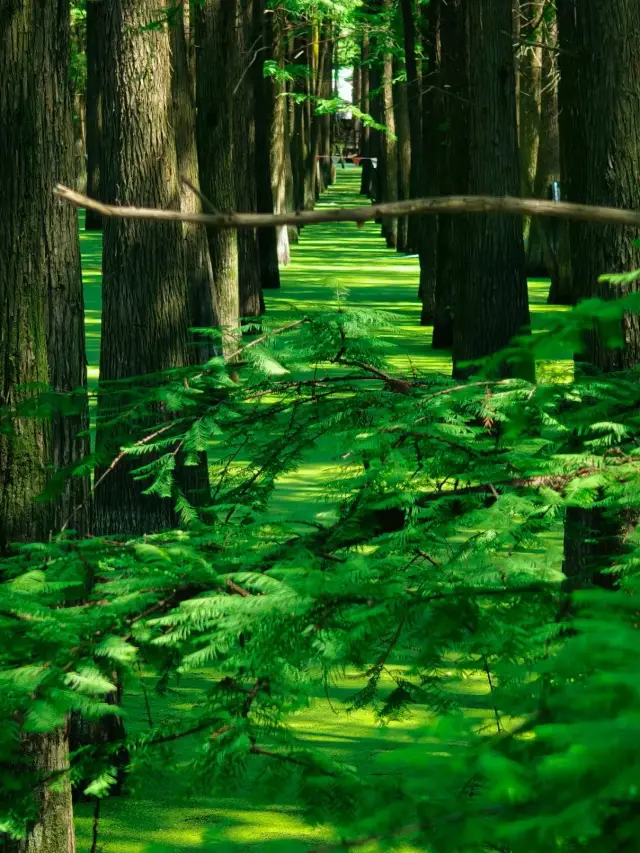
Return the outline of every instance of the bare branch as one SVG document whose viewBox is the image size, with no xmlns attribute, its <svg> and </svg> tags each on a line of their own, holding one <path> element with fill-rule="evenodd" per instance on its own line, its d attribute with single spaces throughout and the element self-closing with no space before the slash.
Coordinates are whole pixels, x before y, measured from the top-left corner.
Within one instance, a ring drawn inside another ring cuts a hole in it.
<svg viewBox="0 0 640 853">
<path fill-rule="evenodd" d="M 94 210 L 105 217 L 172 222 L 192 222 L 215 228 L 236 229 L 341 222 L 361 223 L 389 216 L 490 213 L 523 216 L 540 216 L 596 222 L 620 226 L 640 228 L 640 211 L 527 198 L 483 196 L 442 196 L 355 207 L 299 211 L 276 214 L 262 213 L 233 213 L 201 214 L 176 210 L 106 205 L 58 183 L 54 191 L 57 197 L 76 206 Z"/>
</svg>

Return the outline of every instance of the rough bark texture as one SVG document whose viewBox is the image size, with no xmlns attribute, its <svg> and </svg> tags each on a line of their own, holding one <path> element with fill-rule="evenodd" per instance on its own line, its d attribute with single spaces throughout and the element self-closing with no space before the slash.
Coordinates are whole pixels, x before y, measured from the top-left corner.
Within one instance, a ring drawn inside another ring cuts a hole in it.
<svg viewBox="0 0 640 853">
<path fill-rule="evenodd" d="M 541 96 L 542 50 L 538 44 L 532 45 L 528 44 L 520 47 L 519 72 L 520 79 L 519 94 L 519 138 L 521 162 L 521 192 L 524 197 L 531 197 L 534 186 L 540 136 Z M 540 19 L 545 0 L 530 0 L 526 5 L 521 2 L 521 12 L 520 35 L 523 40 L 539 41 L 539 31 L 532 28 Z"/>
<path fill-rule="evenodd" d="M 274 209 L 277 214 L 287 211 L 287 173 L 291 166 L 290 161 L 287 101 L 283 96 L 286 90 L 284 82 L 278 82 L 274 76 L 267 78 L 266 85 L 270 89 L 269 96 L 272 100 L 273 108 L 271 116 L 270 135 L 269 143 L 271 186 Z M 284 68 L 285 50 L 283 29 L 284 25 L 284 10 L 278 9 L 266 17 L 266 32 L 267 44 L 270 45 L 271 57 L 279 68 Z M 286 227 L 279 227 L 276 231 L 278 262 L 283 266 L 290 262 L 288 231 Z"/>
<path fill-rule="evenodd" d="M 25 763 L 25 773 L 31 774 L 31 780 L 35 793 L 35 804 L 41 817 L 35 825 L 30 828 L 25 838 L 17 841 L 6 840 L 2 847 L 3 853 L 76 853 L 70 778 L 68 774 L 69 766 L 69 746 L 66 727 L 50 733 L 27 735 L 21 743 L 21 758 Z M 56 774 L 56 784 L 53 788 L 46 780 L 52 774 Z"/>
<path fill-rule="evenodd" d="M 175 134 L 178 174 L 180 179 L 187 179 L 194 187 L 199 188 L 198 157 L 196 143 L 196 113 L 194 75 L 195 70 L 190 61 L 189 42 L 192 36 L 188 2 L 178 6 L 170 30 L 172 61 L 172 118 Z M 182 228 L 186 276 L 189 295 L 189 323 L 190 327 L 211 328 L 214 324 L 214 307 L 215 289 L 206 229 L 192 223 L 183 223 Z M 186 212 L 202 212 L 202 205 L 197 195 L 181 180 L 180 187 L 180 209 Z M 191 360 L 201 363 L 211 357 L 211 344 L 201 336 L 195 335 L 189 349 Z"/>
<path fill-rule="evenodd" d="M 471 194 L 517 195 L 520 185 L 513 50 L 511 40 L 512 0 L 465 0 L 468 29 L 470 65 L 469 188 Z M 529 324 L 528 297 L 521 223 L 513 218 L 480 215 L 469 218 L 467 225 L 468 253 L 465 273 L 459 281 L 455 295 L 453 357 L 455 375 L 468 375 L 469 369 L 463 364 L 497 352 Z M 526 366 L 502 364 L 501 373 L 527 373 Z"/>
<path fill-rule="evenodd" d="M 102 107 L 104 63 L 103 54 L 103 24 L 104 6 L 102 0 L 87 3 L 86 18 L 87 48 L 86 122 L 87 178 L 87 193 L 90 197 L 103 200 L 101 180 L 102 137 L 103 130 Z M 86 210 L 85 229 L 89 231 L 102 229 L 101 216 L 94 211 Z"/>
<path fill-rule="evenodd" d="M 401 0 L 400 4 L 402 17 L 407 81 L 407 88 L 411 149 L 410 197 L 415 198 L 419 197 L 422 187 L 421 167 L 422 157 L 422 75 L 417 63 L 416 46 L 416 26 L 414 6 L 413 0 Z M 420 221 L 415 217 L 410 217 L 408 228 L 408 243 L 407 250 L 411 252 L 418 250 L 420 232 Z"/>
<path fill-rule="evenodd" d="M 236 82 L 236 51 L 235 30 L 238 0 L 209 0 L 204 7 L 197 8 L 195 25 L 196 39 L 197 119 L 196 124 L 201 190 L 214 207 L 221 211 L 235 211 L 233 128 L 232 111 L 233 99 L 232 92 Z M 215 290 L 216 324 L 222 328 L 224 350 L 228 352 L 237 349 L 239 319 L 239 293 L 238 250 L 236 234 L 231 230 L 207 229 Z"/>
<path fill-rule="evenodd" d="M 171 70 L 169 36 L 166 27 L 144 31 L 140 29 L 157 18 L 157 0 L 105 0 L 104 38 L 106 73 L 104 93 L 104 135 L 105 193 L 109 202 L 178 208 L 180 203 L 174 133 L 171 123 Z M 185 273 L 182 230 L 179 224 L 110 219 L 105 223 L 103 258 L 103 300 L 100 375 L 101 383 L 149 374 L 187 364 L 188 292 Z M 99 532 L 140 533 L 163 529 L 176 523 L 171 501 L 141 494 L 144 485 L 134 481 L 129 471 L 139 463 L 122 461 L 104 480 L 96 491 L 95 527 Z M 127 436 L 99 426 L 96 445 L 110 457 L 120 447 Z M 126 399 L 101 385 L 99 413 L 126 405 Z M 141 383 L 137 378 L 135 391 L 139 391 Z"/>
<path fill-rule="evenodd" d="M 394 84 L 393 91 L 394 109 L 396 126 L 398 161 L 398 200 L 410 198 L 410 177 L 412 152 L 410 134 L 408 93 L 406 81 L 399 80 Z M 408 246 L 409 217 L 398 218 L 397 250 L 401 252 L 407 252 Z M 398 78 L 402 67 L 398 64 L 394 77 Z"/>
<path fill-rule="evenodd" d="M 304 103 L 297 103 L 291 98 L 290 105 L 290 122 L 291 142 L 290 149 L 292 164 L 293 188 L 293 201 L 295 210 L 305 210 L 305 165 L 308 154 L 308 144 L 306 120 L 306 108 Z M 302 64 L 306 63 L 306 39 L 304 34 L 298 34 L 293 41 L 290 58 L 292 62 Z M 300 95 L 306 94 L 306 83 L 302 78 L 298 77 L 290 84 L 293 94 Z"/>
<path fill-rule="evenodd" d="M 368 159 L 371 155 L 371 129 L 363 125 L 361 135 L 360 154 L 365 158 L 362 163 L 360 194 L 371 197 L 372 191 L 372 162 Z M 369 43 L 368 36 L 365 32 L 362 37 L 361 58 L 361 96 L 360 107 L 363 113 L 370 114 L 371 105 L 370 98 L 370 69 L 368 65 L 369 59 Z"/>
<path fill-rule="evenodd" d="M 419 174 L 423 184 L 417 195 L 436 196 L 440 189 L 443 147 L 440 127 L 442 122 L 442 95 L 440 85 L 440 76 L 442 56 L 441 45 L 441 0 L 432 0 L 428 7 L 422 7 L 423 17 L 425 72 L 423 77 L 426 89 L 422 96 L 422 118 L 420 124 L 423 136 L 420 144 L 421 150 L 419 155 L 421 166 Z M 417 246 L 420 264 L 419 297 L 421 301 L 421 326 L 435 325 L 439 221 L 439 217 L 408 217 L 417 221 Z M 443 320 L 448 316 L 446 303 L 441 309 Z M 434 329 L 434 335 L 441 334 L 443 329 L 442 321 L 438 330 Z"/>
<path fill-rule="evenodd" d="M 609 205 L 615 207 L 640 208 L 640 34 L 640 5 L 633 0 L 611 0 L 605 5 L 564 0 L 559 4 L 560 70 L 560 121 L 561 143 L 565 148 L 563 163 L 564 195 L 567 201 Z M 636 235 L 633 230 L 582 222 L 570 222 L 573 297 L 575 301 L 595 296 L 608 299 L 612 294 L 611 284 L 598 284 L 600 274 L 631 271 L 640 267 L 640 250 L 632 244 Z M 621 331 L 624 349 L 606 349 L 600 335 L 593 333 L 586 339 L 583 360 L 605 371 L 620 369 L 637 363 L 640 357 L 640 324 L 638 318 L 628 316 Z"/>
<path fill-rule="evenodd" d="M 253 36 L 252 43 L 256 45 L 256 50 L 263 50 L 257 56 L 251 70 L 255 102 L 256 156 L 254 164 L 258 212 L 274 213 L 274 200 L 272 189 L 270 141 L 275 106 L 272 85 L 264 78 L 263 68 L 265 59 L 273 59 L 272 46 L 270 41 L 271 25 L 267 30 L 267 19 L 271 20 L 273 14 L 265 15 L 265 0 L 253 0 Z M 274 226 L 258 230 L 258 242 L 261 283 L 263 289 L 280 289 L 280 280 L 278 260 L 278 238 Z"/>
<path fill-rule="evenodd" d="M 398 146 L 395 137 L 396 132 L 393 97 L 393 58 L 391 53 L 385 53 L 383 58 L 381 99 L 382 121 L 387 129 L 380 141 L 379 175 L 380 187 L 379 201 L 387 202 L 397 201 L 398 197 Z M 394 248 L 397 244 L 398 222 L 397 217 L 384 217 L 382 225 L 382 231 L 388 246 Z M 385 4 L 389 7 L 389 0 L 385 0 Z"/>
<path fill-rule="evenodd" d="M 68 178 L 73 174 L 73 133 L 68 69 L 69 17 L 67 5 L 16 0 L 0 13 L 0 175 L 3 183 L 0 198 L 0 255 L 5 261 L 0 267 L 0 405 L 20 405 L 31 394 L 24 385 L 54 383 L 59 390 L 67 390 L 66 383 L 84 376 L 84 340 L 82 332 L 82 303 L 76 300 L 81 287 L 76 215 L 54 202 L 50 188 L 60 173 Z M 78 448 L 70 420 L 47 423 L 33 418 L 13 420 L 13 432 L 0 434 L 0 551 L 14 541 L 33 541 L 50 532 L 49 507 L 32 502 L 45 485 L 45 466 Z M 3 845 L 7 853 L 72 853 L 75 849 L 70 784 L 66 776 L 55 792 L 47 787 L 45 775 L 68 768 L 68 748 L 65 729 L 41 735 L 25 734 L 20 744 L 21 759 L 25 762 L 24 775 L 32 774 L 37 820 L 28 826 L 25 839 Z M 60 322 L 64 318 L 70 323 L 68 351 L 60 351 Z M 57 511 L 64 511 L 65 494 Z"/>
<path fill-rule="evenodd" d="M 611 0 L 605 5 L 563 0 L 558 5 L 561 80 L 559 93 L 564 191 L 567 200 L 640 208 L 640 5 L 633 0 Z M 571 222 L 570 234 L 573 297 L 576 302 L 589 297 L 611 298 L 620 288 L 612 292 L 611 285 L 597 283 L 602 272 L 626 272 L 640 267 L 640 252 L 633 244 L 636 232 L 596 224 Z M 614 562 L 616 553 L 624 548 L 624 532 L 637 519 L 613 518 L 604 511 L 570 509 L 566 519 L 564 572 L 575 585 L 595 583 L 611 586 L 612 576 L 601 574 L 605 556 Z M 576 358 L 587 363 L 585 369 L 608 372 L 636 365 L 640 359 L 640 324 L 637 316 L 627 316 L 620 331 L 623 348 L 607 348 L 605 337 L 596 329 L 585 336 L 584 349 Z"/>
<path fill-rule="evenodd" d="M 256 146 L 256 106 L 252 67 L 258 60 L 254 52 L 257 47 L 252 41 L 253 23 L 253 0 L 243 0 L 239 3 L 236 24 L 236 33 L 238 56 L 235 79 L 233 83 L 234 176 L 236 203 L 236 209 L 240 211 L 257 211 L 257 196 L 255 178 Z M 255 318 L 263 315 L 264 307 L 261 283 L 258 237 L 256 229 L 244 229 L 237 234 L 240 295 L 240 315 L 244 318 Z"/>
<path fill-rule="evenodd" d="M 443 194 L 467 194 L 469 190 L 469 53 L 463 0 L 452 0 L 440 6 L 440 31 L 441 53 L 439 88 L 442 93 L 442 126 L 446 128 L 440 141 L 440 178 L 439 191 Z M 453 342 L 453 309 L 455 288 L 466 272 L 466 259 L 464 254 L 467 236 L 467 217 L 439 216 L 438 226 L 437 262 L 432 346 L 435 350 L 451 347 Z"/>
<path fill-rule="evenodd" d="M 542 50 L 542 63 L 540 137 L 533 194 L 537 198 L 546 198 L 552 181 L 560 179 L 560 154 L 558 121 L 557 54 L 552 50 Z M 568 224 L 539 217 L 532 220 L 527 249 L 527 274 L 531 277 L 548 275 L 551 280 L 551 291 L 557 292 L 559 287 L 558 240 L 561 230 Z M 557 42 L 557 27 L 555 23 L 544 27 L 540 37 L 550 47 L 555 47 Z"/>
</svg>

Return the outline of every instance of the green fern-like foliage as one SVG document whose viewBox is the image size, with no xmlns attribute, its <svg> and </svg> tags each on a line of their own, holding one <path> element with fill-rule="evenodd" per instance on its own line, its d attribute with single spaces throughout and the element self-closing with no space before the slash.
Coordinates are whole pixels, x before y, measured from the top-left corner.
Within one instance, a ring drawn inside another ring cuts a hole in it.
<svg viewBox="0 0 640 853">
<path fill-rule="evenodd" d="M 147 491 L 174 502 L 182 527 L 137 539 L 79 538 L 67 532 L 50 542 L 22 546 L 3 562 L 1 587 L 0 754 L 4 782 L 0 799 L 0 828 L 17 834 L 28 811 L 31 777 L 20 774 L 20 732 L 43 732 L 62 725 L 72 710 L 94 719 L 119 710 L 106 700 L 116 671 L 126 688 L 143 662 L 163 691 L 182 673 L 206 673 L 193 707 L 127 740 L 132 776 L 172 771 L 172 748 L 187 737 L 191 760 L 174 771 L 191 789 L 292 791 L 311 822 L 330 822 L 341 845 L 410 840 L 431 851 L 516 850 L 589 850 L 634 849 L 639 811 L 638 776 L 639 545 L 633 522 L 640 505 L 640 387 L 637 370 L 618 375 L 581 375 L 557 385 L 491 378 L 491 367 L 465 384 L 432 374 L 400 376 L 389 369 L 379 335 L 383 316 L 354 309 L 340 293 L 333 307 L 270 330 L 243 350 L 235 383 L 221 359 L 164 377 L 162 382 L 129 390 L 129 406 L 104 413 L 127 424 L 127 450 Z M 381 724 L 429 710 L 432 723 L 416 730 L 414 741 L 381 753 L 373 767 L 357 771 L 297 737 L 292 722 L 318 687 L 344 671 L 360 673 L 365 685 L 348 697 L 348 708 L 373 707 Z M 331 441 L 335 474 L 327 492 L 337 509 L 321 521 L 270 519 L 269 499 L 279 476 L 297 470 L 319 439 Z M 564 318 L 562 328 L 515 345 L 512 355 L 543 358 L 559 340 L 577 344 L 586 325 L 610 324 L 638 306 L 636 294 L 615 302 L 585 303 Z M 618 532 L 600 548 L 584 542 L 590 561 L 562 559 L 563 519 L 579 510 L 606 520 Z M 84 747 L 73 756 L 72 772 L 93 796 L 107 796 L 115 778 L 115 744 Z M 195 502 L 175 475 L 178 453 L 188 462 L 209 453 L 210 490 L 206 501 Z M 486 683 L 479 716 L 464 715 L 464 680 L 471 673 Z M 89 459 L 75 473 L 85 476 Z"/>
</svg>

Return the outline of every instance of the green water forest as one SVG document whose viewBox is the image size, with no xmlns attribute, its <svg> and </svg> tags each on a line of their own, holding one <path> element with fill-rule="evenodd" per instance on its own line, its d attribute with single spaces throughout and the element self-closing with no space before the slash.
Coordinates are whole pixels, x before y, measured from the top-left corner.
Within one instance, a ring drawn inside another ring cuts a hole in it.
<svg viewBox="0 0 640 853">
<path fill-rule="evenodd" d="M 0 852 L 5 853 L 339 853 L 489 853 L 637 853 L 640 822 L 640 1 L 627 0 L 0 0 Z"/>
</svg>

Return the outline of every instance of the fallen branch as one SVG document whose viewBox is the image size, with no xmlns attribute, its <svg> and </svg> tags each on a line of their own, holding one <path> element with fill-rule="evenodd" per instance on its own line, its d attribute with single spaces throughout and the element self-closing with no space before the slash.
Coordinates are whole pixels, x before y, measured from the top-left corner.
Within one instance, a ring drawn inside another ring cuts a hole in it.
<svg viewBox="0 0 640 853">
<path fill-rule="evenodd" d="M 191 222 L 215 228 L 234 229 L 341 222 L 364 222 L 390 216 L 491 213 L 525 216 L 540 216 L 596 222 L 613 225 L 640 228 L 640 212 L 633 210 L 527 198 L 482 196 L 447 196 L 417 199 L 355 207 L 299 211 L 276 214 L 262 213 L 202 213 L 105 204 L 58 183 L 54 191 L 57 197 L 76 206 L 93 210 L 105 217 L 109 217 L 167 222 Z"/>
</svg>

